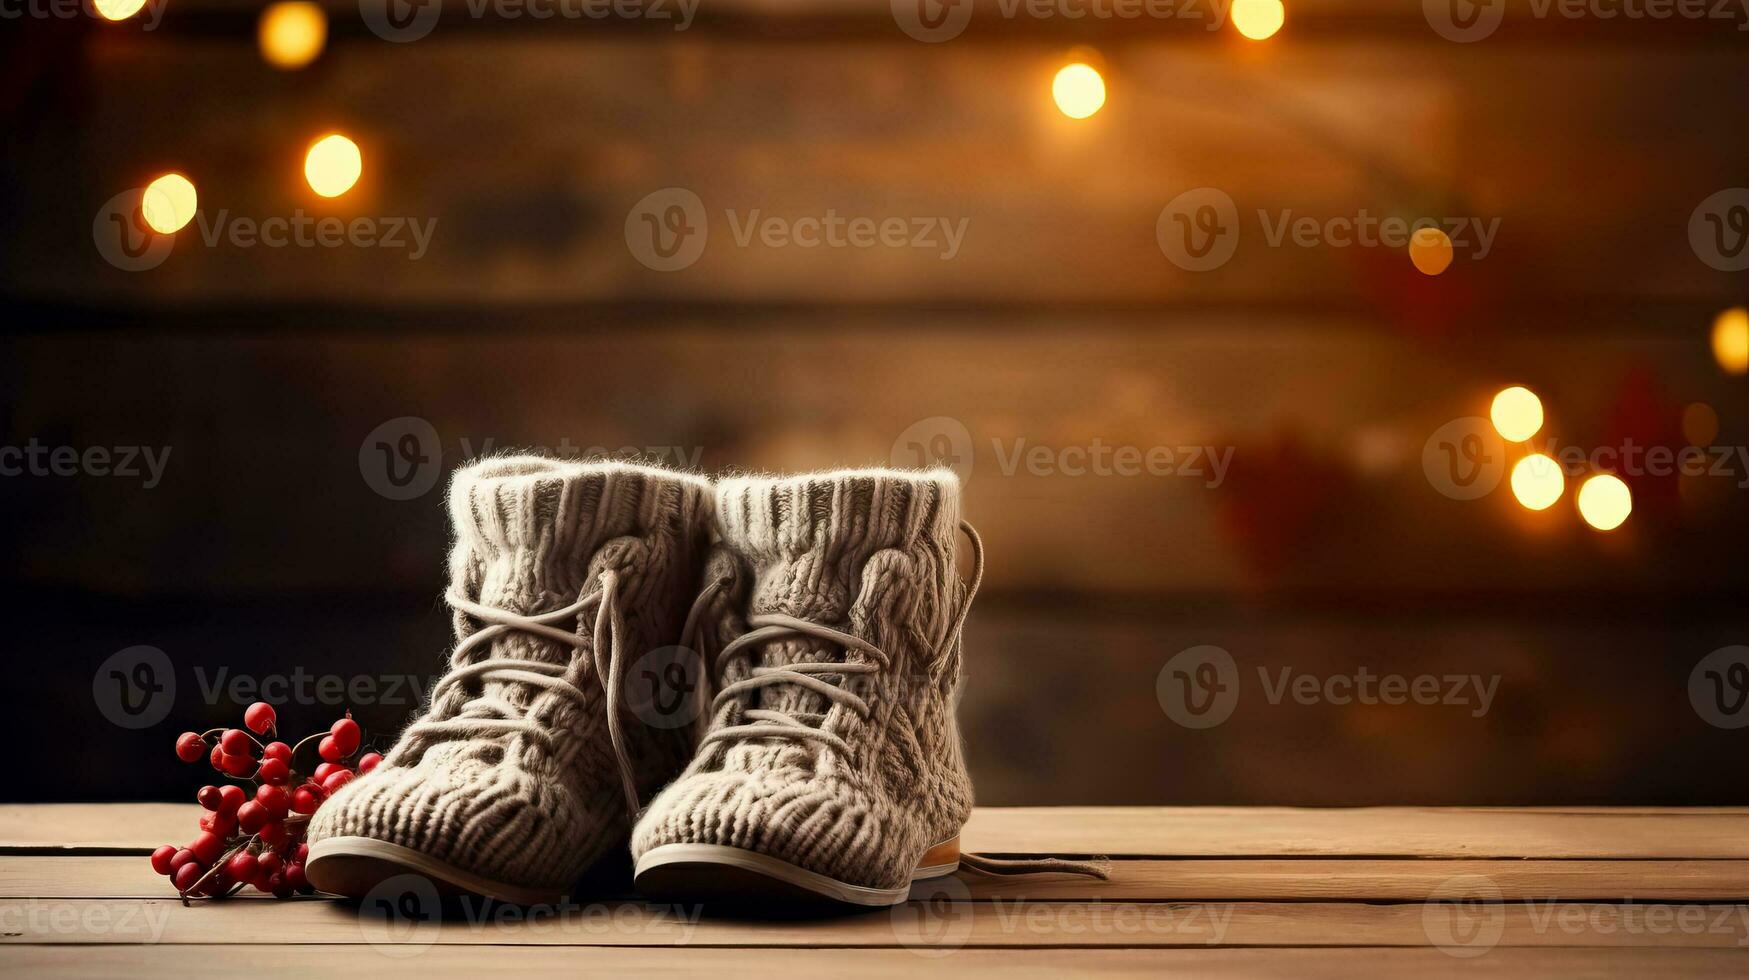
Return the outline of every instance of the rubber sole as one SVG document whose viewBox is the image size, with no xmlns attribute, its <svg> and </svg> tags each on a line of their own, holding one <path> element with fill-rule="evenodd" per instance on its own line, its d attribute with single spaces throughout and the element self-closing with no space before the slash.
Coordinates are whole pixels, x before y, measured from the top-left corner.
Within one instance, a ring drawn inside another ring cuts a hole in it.
<svg viewBox="0 0 1749 980">
<path fill-rule="evenodd" d="M 440 895 L 473 894 L 517 905 L 545 905 L 558 903 L 564 896 L 562 890 L 534 888 L 493 880 L 459 868 L 404 846 L 371 838 L 351 836 L 324 839 L 311 845 L 305 866 L 306 879 L 318 890 L 357 899 L 363 898 L 384 881 L 399 875 L 416 874 L 431 880 Z"/>
<path fill-rule="evenodd" d="M 742 900 L 802 903 L 829 901 L 867 907 L 884 907 L 902 903 L 909 897 L 910 883 L 896 888 L 876 888 L 842 881 L 758 852 L 723 845 L 680 843 L 658 846 L 639 857 L 634 870 L 634 884 L 647 897 L 671 900 Z M 959 867 L 958 837 L 929 848 L 919 859 L 910 882 L 952 875 Z"/>
</svg>

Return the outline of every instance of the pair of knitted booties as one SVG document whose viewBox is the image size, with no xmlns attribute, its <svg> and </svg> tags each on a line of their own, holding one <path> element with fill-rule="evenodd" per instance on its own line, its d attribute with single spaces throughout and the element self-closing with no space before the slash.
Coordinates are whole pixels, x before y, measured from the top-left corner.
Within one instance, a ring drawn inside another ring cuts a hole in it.
<svg viewBox="0 0 1749 980">
<path fill-rule="evenodd" d="M 852 471 L 777 479 L 746 477 L 717 481 L 655 467 L 526 457 L 493 458 L 458 471 L 448 495 L 455 535 L 447 600 L 454 612 L 455 648 L 427 707 L 375 769 L 340 789 L 312 818 L 307 875 L 322 890 L 358 897 L 392 875 L 416 872 L 443 889 L 528 905 L 557 901 L 605 853 L 629 839 L 639 891 L 664 898 L 818 898 L 876 907 L 904 901 L 913 880 L 953 873 L 961 863 L 956 840 L 973 804 L 953 711 L 961 675 L 961 631 L 983 562 L 966 585 L 956 571 L 959 484 L 951 471 Z M 1086 870 L 1066 862 L 1017 870 Z"/>
</svg>

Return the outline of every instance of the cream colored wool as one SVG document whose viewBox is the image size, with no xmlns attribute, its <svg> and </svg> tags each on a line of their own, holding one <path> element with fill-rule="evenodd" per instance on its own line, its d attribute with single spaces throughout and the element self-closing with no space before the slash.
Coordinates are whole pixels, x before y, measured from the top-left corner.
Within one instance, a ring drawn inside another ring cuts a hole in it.
<svg viewBox="0 0 1749 980">
<path fill-rule="evenodd" d="M 876 673 L 814 676 L 851 690 L 868 703 L 869 717 L 792 681 L 730 695 L 710 719 L 709 732 L 747 723 L 748 709 L 776 710 L 841 738 L 849 754 L 828 743 L 789 736 L 706 741 L 681 778 L 659 795 L 633 831 L 634 856 L 669 843 L 719 844 L 756 851 L 852 884 L 889 889 L 905 884 L 924 850 L 956 835 L 972 810 L 972 795 L 954 715 L 961 674 L 961 649 L 954 628 L 965 591 L 955 567 L 959 485 L 952 471 L 865 470 L 774 479 L 740 478 L 719 481 L 715 500 L 724 555 L 713 556 L 712 574 L 733 578 L 724 596 L 750 595 L 742 607 L 748 616 L 781 613 L 852 634 L 885 652 L 890 666 Z M 807 662 L 874 663 L 866 653 L 809 635 L 771 639 L 717 667 L 717 689 L 751 676 L 754 664 L 769 668 Z M 749 625 L 732 619 L 717 640 L 730 639 Z"/>
<path fill-rule="evenodd" d="M 374 771 L 353 781 L 322 806 L 311 822 L 309 841 L 360 835 L 405 846 L 479 876 L 522 886 L 563 890 L 630 830 L 621 779 L 608 732 L 603 684 L 593 664 L 596 606 L 556 626 L 579 637 L 576 648 L 522 630 L 503 632 L 465 657 L 468 664 L 488 658 L 564 665 L 565 686 L 554 690 L 493 672 L 447 685 Z M 448 501 L 456 537 L 450 558 L 451 591 L 482 605 L 526 615 L 559 610 L 601 591 L 603 571 L 617 573 L 616 606 L 623 618 L 621 653 L 627 666 L 648 650 L 680 643 L 683 622 L 697 590 L 710 527 L 710 482 L 700 477 L 620 463 L 580 463 L 526 456 L 490 459 L 457 471 Z M 629 747 L 639 792 L 650 793 L 676 774 L 691 752 L 689 732 L 644 727 L 628 719 Z M 459 610 L 453 621 L 458 644 L 483 626 Z M 528 718 L 527 730 L 491 730 L 492 719 Z M 427 722 L 480 731 L 421 731 Z"/>
</svg>

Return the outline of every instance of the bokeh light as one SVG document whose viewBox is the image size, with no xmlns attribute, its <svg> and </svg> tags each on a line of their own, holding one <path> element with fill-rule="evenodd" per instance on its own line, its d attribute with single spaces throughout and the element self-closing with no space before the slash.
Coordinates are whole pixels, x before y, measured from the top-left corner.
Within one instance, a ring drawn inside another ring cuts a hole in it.
<svg viewBox="0 0 1749 980">
<path fill-rule="evenodd" d="M 1541 429 L 1544 419 L 1543 408 L 1539 398 L 1527 388 L 1520 386 L 1513 386 L 1502 390 L 1494 397 L 1490 409 L 1490 418 L 1497 432 L 1508 441 L 1521 442 L 1532 437 Z"/>
<path fill-rule="evenodd" d="M 1252 40 L 1264 40 L 1276 34 L 1285 22 L 1285 10 L 1282 0 L 1232 0 L 1229 15 L 1239 33 Z"/>
<path fill-rule="evenodd" d="M 137 13 L 145 6 L 146 0 L 93 0 L 93 5 L 99 15 L 104 18 L 111 21 L 120 21 L 128 19 Z"/>
<path fill-rule="evenodd" d="M 1612 474 L 1597 474 L 1587 479 L 1581 486 L 1577 495 L 1577 505 L 1582 518 L 1595 529 L 1603 531 L 1613 530 L 1621 525 L 1632 512 L 1631 493 L 1626 483 Z"/>
<path fill-rule="evenodd" d="M 1564 492 L 1564 475 L 1558 462 L 1548 455 L 1537 453 L 1521 458 L 1513 467 L 1510 478 L 1512 492 L 1520 504 L 1532 511 L 1541 511 L 1553 505 Z"/>
<path fill-rule="evenodd" d="M 318 57 L 324 48 L 327 34 L 327 17 L 316 3 L 305 0 L 288 0 L 274 3 L 264 9 L 258 23 L 258 44 L 263 58 L 274 67 L 286 70 L 294 70 L 306 66 Z"/>
<path fill-rule="evenodd" d="M 1728 373 L 1741 375 L 1749 372 L 1749 309 L 1735 307 L 1725 311 L 1716 318 L 1712 328 L 1711 341 L 1714 356 L 1721 368 Z"/>
<path fill-rule="evenodd" d="M 182 174 L 171 172 L 158 177 L 149 183 L 142 194 L 141 213 L 146 224 L 159 234 L 173 234 L 187 225 L 193 218 L 198 206 L 197 191 L 192 182 Z"/>
<path fill-rule="evenodd" d="M 1699 447 L 1709 447 L 1713 445 L 1719 430 L 1719 419 L 1716 411 L 1708 403 L 1696 402 L 1686 406 L 1683 412 L 1681 424 L 1684 438 L 1688 445 Z"/>
<path fill-rule="evenodd" d="M 1052 95 L 1061 113 L 1073 119 L 1084 119 L 1098 112 L 1104 105 L 1106 98 L 1105 84 L 1099 72 L 1090 65 L 1077 62 L 1065 66 L 1057 72 L 1052 84 Z"/>
<path fill-rule="evenodd" d="M 1453 247 L 1449 236 L 1439 228 L 1423 227 L 1415 231 L 1411 237 L 1408 251 L 1412 263 L 1418 271 L 1429 276 L 1437 276 L 1449 267 L 1453 259 Z"/>
<path fill-rule="evenodd" d="M 362 158 L 358 146 L 351 140 L 341 134 L 330 134 L 313 143 L 307 153 L 304 166 L 304 172 L 310 187 L 320 196 L 333 198 L 345 193 L 355 185 L 362 172 Z"/>
</svg>

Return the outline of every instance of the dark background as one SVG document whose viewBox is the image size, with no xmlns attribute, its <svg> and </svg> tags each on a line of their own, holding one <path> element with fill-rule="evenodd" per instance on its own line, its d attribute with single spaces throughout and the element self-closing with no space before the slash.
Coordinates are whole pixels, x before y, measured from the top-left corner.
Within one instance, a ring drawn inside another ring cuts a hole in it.
<svg viewBox="0 0 1749 980">
<path fill-rule="evenodd" d="M 443 476 L 481 446 L 680 447 L 708 471 L 906 463 L 909 440 L 953 418 L 970 436 L 965 507 L 991 552 L 985 590 L 970 621 L 964 724 L 981 801 L 994 804 L 1746 804 L 1745 730 L 1710 725 L 1689 702 L 1691 672 L 1711 650 L 1749 641 L 1744 474 L 1680 479 L 1629 475 L 1636 511 L 1608 535 L 1584 526 L 1567 495 L 1535 515 L 1501 489 L 1474 502 L 1444 497 L 1423 472 L 1423 445 L 1448 420 L 1482 414 L 1500 386 L 1530 384 L 1560 445 L 1684 445 L 1683 407 L 1704 401 L 1719 415 L 1718 445 L 1749 440 L 1749 393 L 1708 348 L 1712 318 L 1745 299 L 1745 274 L 1714 271 L 1689 247 L 1689 215 L 1714 191 L 1749 184 L 1749 131 L 1741 124 L 1749 43 L 1733 22 L 1538 21 L 1515 3 L 1495 37 L 1459 46 L 1431 31 L 1417 2 L 1290 0 L 1287 29 L 1262 44 L 1176 22 L 1008 21 L 982 7 L 960 39 L 923 45 L 899 31 L 885 3 L 705 1 L 690 31 L 633 23 L 444 20 L 427 40 L 389 45 L 366 31 L 353 4 L 333 4 L 326 53 L 301 72 L 274 71 L 254 50 L 255 4 L 175 0 L 157 30 L 79 20 L 6 20 L 0 86 L 7 144 L 0 190 L 0 445 L 172 447 L 161 485 L 94 475 L 0 477 L 0 594 L 6 611 L 4 713 L 23 736 L 0 790 L 10 800 L 183 799 L 206 775 L 173 759 L 177 732 L 236 722 L 244 705 L 202 689 L 218 672 L 378 679 L 439 673 L 447 645 L 442 487 L 403 501 L 373 490 L 372 434 L 394 419 L 422 419 L 437 436 Z M 162 267 L 130 274 L 103 262 L 91 226 L 105 200 L 170 168 L 195 178 L 205 215 L 405 215 L 439 219 L 430 251 L 207 247 L 191 225 Z M 1357 214 L 1500 218 L 1493 252 L 1423 277 L 1399 248 L 1266 247 L 1256 210 L 1325 217 Z M 963 251 L 735 248 L 722 209 L 776 214 L 967 217 Z M 1315 674 L 1476 674 L 1499 679 L 1493 706 L 1270 704 L 1252 681 L 1256 669 Z M 1226 480 L 1007 473 L 992 440 L 1035 446 L 1232 447 Z M 1180 271 L 1155 244 L 1155 220 L 1174 195 L 1209 185 L 1235 199 L 1245 227 L 1233 261 L 1206 274 Z M 1200 643 L 1229 650 L 1249 683 L 1231 720 L 1206 732 L 1179 727 L 1160 706 L 1155 683 L 1170 657 Z M 670 274 L 639 265 L 623 237 L 627 212 L 649 192 L 689 187 L 711 208 L 711 239 L 697 265 Z M 165 718 L 137 731 L 107 720 L 102 664 L 139 644 L 165 651 L 177 684 Z M 364 147 L 365 179 L 336 202 L 314 198 L 298 176 L 303 146 L 329 128 Z M 1105 110 L 1077 123 L 1051 107 L 1050 76 L 1072 57 L 1093 57 L 1110 88 Z M 384 745 L 413 706 L 361 703 L 356 714 Z M 340 707 L 281 705 L 288 730 L 326 728 Z"/>
</svg>

